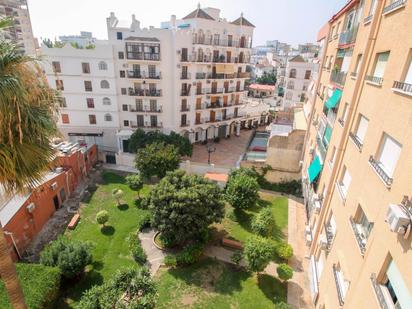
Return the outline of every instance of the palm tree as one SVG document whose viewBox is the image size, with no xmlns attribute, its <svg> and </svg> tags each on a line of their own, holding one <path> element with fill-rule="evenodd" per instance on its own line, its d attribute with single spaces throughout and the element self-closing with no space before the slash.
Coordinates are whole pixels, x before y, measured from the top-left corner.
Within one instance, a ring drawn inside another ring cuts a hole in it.
<svg viewBox="0 0 412 309">
<path fill-rule="evenodd" d="M 0 44 L 0 173 L 0 188 L 7 196 L 35 187 L 46 171 L 50 169 L 54 156 L 53 150 L 50 145 L 51 139 L 58 134 L 54 118 L 57 111 L 57 99 L 56 94 L 48 85 L 37 62 L 33 58 L 23 55 L 16 44 L 2 40 Z M 5 284 L 11 304 L 15 308 L 27 308 L 17 276 L 15 267 L 9 254 L 8 245 L 0 225 L 0 275 Z M 11 19 L 1 19 L 0 24 L 0 31 L 11 24 Z"/>
</svg>

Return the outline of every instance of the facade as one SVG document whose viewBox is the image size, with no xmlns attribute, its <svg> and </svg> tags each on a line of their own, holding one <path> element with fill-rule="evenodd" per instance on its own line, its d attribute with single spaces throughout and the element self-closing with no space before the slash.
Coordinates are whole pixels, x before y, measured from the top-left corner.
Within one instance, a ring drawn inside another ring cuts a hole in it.
<svg viewBox="0 0 412 309">
<path fill-rule="evenodd" d="M 21 48 L 24 53 L 30 55 L 35 55 L 36 51 L 37 43 L 33 36 L 33 35 L 27 2 L 26 0 L 0 0 L 0 18 L 7 17 L 13 17 L 13 26 L 4 30 L 0 34 L 0 38 L 2 37 L 5 39 L 15 41 Z"/>
<path fill-rule="evenodd" d="M 307 241 L 310 246 L 311 276 L 311 292 L 316 308 L 412 308 L 411 228 L 412 208 L 410 182 L 412 175 L 411 153 L 412 77 L 412 37 L 409 31 L 412 27 L 412 4 L 406 1 L 367 0 L 363 1 L 349 1 L 329 22 L 329 30 L 319 78 L 316 88 L 317 95 L 310 118 L 303 162 L 303 187 L 308 216 Z"/>
<path fill-rule="evenodd" d="M 72 66 L 78 72 L 72 73 L 68 67 L 66 75 L 62 64 L 60 73 L 56 75 L 50 67 L 46 70 L 51 86 L 56 87 L 63 83 L 62 95 L 66 100 L 66 107 L 62 110 L 67 112 L 70 123 L 63 124 L 63 117 L 59 124 L 66 134 L 79 139 L 83 135 L 75 133 L 86 132 L 92 134 L 102 134 L 102 145 L 106 147 L 117 147 L 115 158 L 111 152 L 105 152 L 106 161 L 129 165 L 128 140 L 135 129 L 158 130 L 167 133 L 174 131 L 186 136 L 193 142 L 200 142 L 216 138 L 222 138 L 239 133 L 240 128 L 262 120 L 261 115 L 247 112 L 245 82 L 251 75 L 245 71 L 250 59 L 254 26 L 242 16 L 231 22 L 220 17 L 220 10 L 212 8 L 198 8 L 179 21 L 173 15 L 170 21 L 161 23 L 161 28 L 142 28 L 133 15 L 130 23 L 123 24 L 112 12 L 107 19 L 108 42 L 96 42 L 95 50 L 76 49 L 66 46 L 60 49 L 42 49 L 46 56 L 50 56 L 49 64 L 61 57 L 61 63 L 75 61 Z M 91 112 L 86 99 L 96 97 L 96 109 Z M 100 61 L 106 61 L 108 68 L 103 74 L 97 67 Z M 112 105 L 103 106 L 99 103 L 106 97 L 111 98 Z M 90 63 L 90 73 L 82 73 L 83 63 Z M 92 91 L 86 91 L 84 81 L 92 81 Z M 101 84 L 104 78 L 111 87 L 102 89 Z M 111 122 L 107 122 L 104 118 L 108 112 L 113 116 Z M 79 100 L 70 100 L 71 91 L 76 93 Z M 91 122 L 90 113 L 95 115 Z"/>
<path fill-rule="evenodd" d="M 306 97 L 306 93 L 310 84 L 311 78 L 312 73 L 314 66 L 313 62 L 309 62 L 304 60 L 302 56 L 299 55 L 294 57 L 287 62 L 285 71 L 284 88 L 284 95 L 282 103 L 284 109 L 288 109 L 296 106 L 296 105 L 304 102 Z"/>
<path fill-rule="evenodd" d="M 272 97 L 275 95 L 276 87 L 277 86 L 272 85 L 254 84 L 250 84 L 248 90 L 249 88 L 249 96 L 251 96 L 255 98 L 263 98 Z"/>
</svg>

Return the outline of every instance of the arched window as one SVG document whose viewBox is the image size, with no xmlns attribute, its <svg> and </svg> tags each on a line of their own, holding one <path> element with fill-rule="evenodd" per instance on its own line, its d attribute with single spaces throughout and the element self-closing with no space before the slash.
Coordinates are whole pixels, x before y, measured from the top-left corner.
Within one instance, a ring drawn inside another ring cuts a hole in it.
<svg viewBox="0 0 412 309">
<path fill-rule="evenodd" d="M 107 122 L 112 121 L 112 115 L 108 113 L 104 115 L 104 116 L 105 121 L 109 121 Z"/>
<path fill-rule="evenodd" d="M 287 89 L 289 89 L 293 90 L 294 88 L 294 81 L 290 80 L 289 80 L 287 85 Z"/>
<path fill-rule="evenodd" d="M 101 86 L 101 88 L 108 89 L 110 86 L 108 81 L 106 80 L 102 80 L 100 84 Z"/>
<path fill-rule="evenodd" d="M 290 71 L 289 78 L 296 78 L 296 69 L 291 69 Z"/>
<path fill-rule="evenodd" d="M 111 105 L 111 101 L 110 98 L 106 97 L 104 97 L 103 100 L 103 105 Z"/>
<path fill-rule="evenodd" d="M 107 63 L 103 61 L 100 61 L 98 65 L 100 71 L 101 70 L 107 70 L 108 68 Z"/>
</svg>

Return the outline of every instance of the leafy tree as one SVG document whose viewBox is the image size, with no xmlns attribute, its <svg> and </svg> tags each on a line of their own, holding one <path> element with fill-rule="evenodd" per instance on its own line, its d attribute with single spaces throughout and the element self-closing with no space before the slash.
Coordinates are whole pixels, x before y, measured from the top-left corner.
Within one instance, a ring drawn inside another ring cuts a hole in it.
<svg viewBox="0 0 412 309">
<path fill-rule="evenodd" d="M 243 255 L 250 270 L 254 272 L 260 272 L 264 270 L 269 263 L 272 258 L 273 247 L 269 240 L 258 236 L 253 236 L 247 240 L 245 246 Z"/>
<path fill-rule="evenodd" d="M 278 301 L 280 302 L 276 302 L 275 305 L 275 309 L 293 309 L 293 307 L 292 306 L 288 304 L 283 301 Z"/>
<path fill-rule="evenodd" d="M 48 38 L 44 38 L 46 39 L 43 39 L 42 43 L 49 48 L 53 48 L 53 42 Z"/>
<path fill-rule="evenodd" d="M 90 252 L 90 245 L 86 243 L 67 239 L 68 238 L 60 237 L 59 238 L 46 247 L 41 253 L 40 258 L 40 263 L 47 266 L 56 266 L 60 268 L 62 275 L 66 278 L 73 278 L 81 274 L 86 266 L 92 262 L 92 256 Z"/>
<path fill-rule="evenodd" d="M 146 146 L 145 148 L 138 150 L 136 156 L 135 161 L 136 167 L 144 177 L 149 178 L 153 176 L 157 176 L 162 179 L 166 174 L 166 172 L 175 170 L 179 167 L 180 157 L 178 150 L 174 145 L 168 145 L 163 143 L 159 143 L 155 142 Z"/>
<path fill-rule="evenodd" d="M 292 278 L 293 276 L 293 270 L 289 265 L 282 263 L 278 265 L 277 270 L 278 275 L 280 279 L 286 281 Z"/>
<path fill-rule="evenodd" d="M 226 188 L 225 196 L 227 201 L 235 208 L 240 209 L 244 209 L 255 205 L 259 197 L 258 193 L 259 187 L 258 183 L 255 177 L 249 175 L 250 171 L 248 170 L 236 171 L 236 170 L 231 173 Z"/>
<path fill-rule="evenodd" d="M 118 188 L 116 188 L 112 190 L 112 197 L 117 200 L 117 205 L 120 206 L 121 204 L 121 200 L 124 194 L 122 190 Z"/>
<path fill-rule="evenodd" d="M 256 79 L 256 83 L 260 84 L 269 85 L 275 85 L 277 80 L 276 75 L 274 72 L 270 73 L 264 72 L 262 76 L 257 78 Z"/>
<path fill-rule="evenodd" d="M 96 215 L 96 219 L 97 223 L 104 226 L 107 221 L 108 221 L 109 217 L 109 215 L 107 211 L 105 210 L 101 210 L 103 211 L 99 211 Z"/>
<path fill-rule="evenodd" d="M 139 199 L 140 197 L 139 191 L 143 188 L 144 183 L 140 175 L 138 174 L 132 174 L 125 177 L 126 183 L 131 189 L 137 191 L 138 195 Z"/>
<path fill-rule="evenodd" d="M 285 260 L 286 260 L 290 259 L 293 255 L 293 249 L 291 245 L 286 243 L 282 243 L 284 242 L 280 243 L 276 246 L 276 254 L 281 258 Z"/>
<path fill-rule="evenodd" d="M 254 218 L 252 222 L 251 227 L 254 233 L 256 233 L 262 236 L 268 237 L 272 235 L 275 227 L 275 221 L 272 212 L 270 208 L 263 208 Z"/>
<path fill-rule="evenodd" d="M 163 239 L 170 243 L 182 243 L 188 240 L 193 240 L 200 237 L 210 224 L 221 221 L 224 215 L 224 205 L 221 191 L 217 185 L 208 181 L 202 177 L 197 175 L 186 175 L 181 169 L 167 174 L 151 191 L 145 202 L 152 211 L 153 215 L 152 220 L 152 226 L 158 229 L 161 233 Z"/>
<path fill-rule="evenodd" d="M 95 285 L 84 293 L 77 307 L 79 309 L 92 309 L 115 308 L 123 308 L 150 309 L 155 308 L 157 297 L 157 293 L 155 284 L 150 276 L 150 271 L 145 267 L 138 270 L 133 268 L 119 271 L 110 281 L 102 285 Z"/>
</svg>

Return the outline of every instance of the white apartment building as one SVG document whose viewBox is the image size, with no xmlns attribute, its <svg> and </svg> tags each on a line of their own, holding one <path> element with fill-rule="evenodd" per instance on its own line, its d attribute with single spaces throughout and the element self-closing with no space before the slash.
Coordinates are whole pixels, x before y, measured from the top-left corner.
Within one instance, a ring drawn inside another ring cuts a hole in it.
<svg viewBox="0 0 412 309">
<path fill-rule="evenodd" d="M 27 2 L 26 0 L 0 0 L 0 18 L 9 17 L 13 17 L 13 26 L 3 30 L 0 34 L 0 38 L 14 41 L 18 43 L 24 53 L 30 55 L 35 55 L 36 51 L 37 44 L 35 38 L 34 40 L 31 24 Z"/>
<path fill-rule="evenodd" d="M 239 134 L 240 129 L 257 125 L 267 120 L 266 111 L 257 113 L 245 99 L 246 93 L 243 83 L 251 76 L 245 71 L 250 58 L 254 26 L 242 16 L 232 22 L 220 17 L 220 10 L 213 8 L 198 8 L 179 21 L 173 15 L 169 22 L 163 22 L 160 28 L 142 28 L 139 21 L 133 15 L 130 22 L 123 23 L 112 12 L 107 19 L 108 39 L 105 47 L 96 41 L 96 48 L 88 50 L 69 47 L 62 48 L 42 49 L 44 54 L 52 58 L 47 63 L 61 60 L 61 73 L 55 74 L 51 67 L 46 71 L 50 84 L 57 88 L 63 83 L 62 95 L 66 100 L 66 106 L 62 110 L 59 125 L 66 135 L 82 138 L 81 132 L 96 134 L 102 131 L 102 148 L 117 146 L 116 162 L 125 165 L 133 164 L 128 152 L 128 141 L 135 129 L 158 130 L 167 133 L 174 131 L 186 136 L 194 143 Z M 100 104 L 106 95 L 114 104 L 96 106 L 92 114 L 87 104 L 88 95 L 95 95 Z M 99 70 L 99 61 L 105 61 L 109 67 L 104 73 Z M 90 63 L 90 73 L 82 73 L 83 63 Z M 92 91 L 85 91 L 85 81 L 92 81 Z M 114 115 L 110 124 L 104 117 L 109 113 Z M 104 80 L 110 84 L 109 88 L 102 88 L 100 83 Z M 71 122 L 63 124 L 63 111 Z M 76 68 L 77 72 L 65 71 L 65 66 Z M 74 96 L 74 91 L 80 100 L 73 100 L 65 96 Z M 105 159 L 113 163 L 113 152 Z"/>
<path fill-rule="evenodd" d="M 94 45 L 95 45 L 97 40 L 93 37 L 92 32 L 82 31 L 81 30 L 80 35 L 71 35 L 59 36 L 59 40 L 64 43 L 73 43 L 78 45 L 78 46 L 83 48 L 87 46 Z"/>
<path fill-rule="evenodd" d="M 312 62 L 308 62 L 304 60 L 302 56 L 299 55 L 294 57 L 287 62 L 285 73 L 284 92 L 284 96 L 282 102 L 283 109 L 289 109 L 294 107 L 298 104 L 305 102 L 305 96 L 311 81 L 311 77 L 314 65 Z"/>
</svg>

